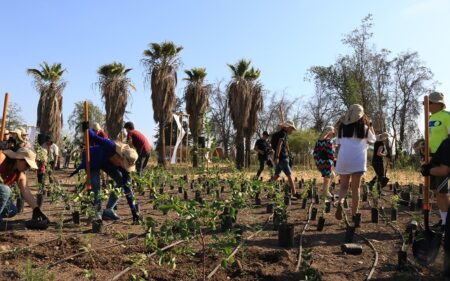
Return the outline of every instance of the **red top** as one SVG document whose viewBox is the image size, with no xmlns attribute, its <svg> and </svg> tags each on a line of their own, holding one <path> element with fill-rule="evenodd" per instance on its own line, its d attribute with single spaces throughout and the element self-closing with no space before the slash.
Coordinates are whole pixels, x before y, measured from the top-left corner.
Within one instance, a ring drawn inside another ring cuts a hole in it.
<svg viewBox="0 0 450 281">
<path fill-rule="evenodd" d="M 136 150 L 139 155 L 143 152 L 150 153 L 151 149 L 151 145 L 147 139 L 143 134 L 136 130 L 130 130 L 127 136 L 127 139 L 131 139 L 131 143 L 134 147 Z"/>
<path fill-rule="evenodd" d="M 96 133 L 97 136 L 107 139 L 108 137 L 108 135 L 104 131 L 100 129 L 100 131 L 99 129 Z M 94 141 L 96 140 L 92 140 L 92 144 L 89 145 L 92 146 L 99 144 L 96 142 Z"/>
<path fill-rule="evenodd" d="M 8 161 L 6 157 L 2 164 L 0 164 L 0 175 L 5 185 L 10 186 L 17 181 L 18 181 L 20 174 L 20 172 L 18 171 L 12 171 L 12 169 L 11 165 L 8 165 Z"/>
</svg>

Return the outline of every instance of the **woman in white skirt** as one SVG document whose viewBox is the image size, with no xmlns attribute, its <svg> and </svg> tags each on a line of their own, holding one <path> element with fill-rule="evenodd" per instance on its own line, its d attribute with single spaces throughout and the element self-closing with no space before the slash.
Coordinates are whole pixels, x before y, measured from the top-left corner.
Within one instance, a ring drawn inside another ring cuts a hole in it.
<svg viewBox="0 0 450 281">
<path fill-rule="evenodd" d="M 340 120 L 338 126 L 336 143 L 339 147 L 339 152 L 337 157 L 336 172 L 340 177 L 340 187 L 338 204 L 335 216 L 337 220 L 342 220 L 342 204 L 347 194 L 349 186 L 352 192 L 352 217 L 356 214 L 358 210 L 359 203 L 361 178 L 367 170 L 367 150 L 370 144 L 374 143 L 376 139 L 373 129 L 370 124 L 369 118 L 365 115 L 363 107 L 358 104 L 352 104 L 349 108 L 345 115 Z"/>
</svg>

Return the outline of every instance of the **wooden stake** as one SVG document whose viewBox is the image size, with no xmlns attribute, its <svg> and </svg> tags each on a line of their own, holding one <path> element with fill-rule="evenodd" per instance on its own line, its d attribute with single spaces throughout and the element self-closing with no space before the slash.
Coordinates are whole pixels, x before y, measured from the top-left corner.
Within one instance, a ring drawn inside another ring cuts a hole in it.
<svg viewBox="0 0 450 281">
<path fill-rule="evenodd" d="M 6 124 L 6 120 L 8 107 L 9 101 L 9 94 L 7 93 L 5 93 L 4 103 L 2 119 L 0 135 L 0 141 L 2 141 L 4 140 L 4 136 Z"/>
<path fill-rule="evenodd" d="M 425 137 L 424 154 L 424 159 L 426 164 L 430 163 L 429 162 L 429 97 L 425 95 L 424 100 L 424 132 Z M 430 178 L 428 177 L 424 177 L 424 190 L 423 188 L 424 196 L 424 205 L 423 209 L 428 211 L 430 210 L 429 201 L 429 192 Z"/>
<path fill-rule="evenodd" d="M 87 176 L 86 183 L 88 191 L 92 190 L 91 182 L 90 163 L 90 153 L 89 134 L 88 129 L 86 129 L 84 133 L 85 144 L 86 158 L 86 172 Z M 89 101 L 85 101 L 84 104 L 84 120 L 85 122 L 89 122 L 88 102 Z"/>
</svg>

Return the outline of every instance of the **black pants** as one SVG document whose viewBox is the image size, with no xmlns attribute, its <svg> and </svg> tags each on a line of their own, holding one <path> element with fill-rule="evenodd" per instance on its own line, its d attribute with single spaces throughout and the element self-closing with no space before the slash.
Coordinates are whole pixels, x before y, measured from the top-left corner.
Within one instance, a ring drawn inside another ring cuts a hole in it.
<svg viewBox="0 0 450 281">
<path fill-rule="evenodd" d="M 144 152 L 142 152 L 138 157 L 138 158 L 136 162 L 136 171 L 139 176 L 141 176 L 142 172 L 142 171 L 147 165 L 150 155 L 150 153 Z"/>
<path fill-rule="evenodd" d="M 270 168 L 273 168 L 273 164 L 272 159 L 268 158 L 262 158 L 258 157 L 260 167 L 258 171 L 257 172 L 256 177 L 258 178 L 264 169 L 266 163 Z"/>
<path fill-rule="evenodd" d="M 378 181 L 381 185 L 381 187 L 383 187 L 387 184 L 388 180 L 388 178 L 386 178 L 385 173 L 384 163 L 382 162 L 372 162 L 372 165 L 376 174 L 376 176 L 372 179 L 370 183 L 373 185 L 374 184 Z"/>
</svg>

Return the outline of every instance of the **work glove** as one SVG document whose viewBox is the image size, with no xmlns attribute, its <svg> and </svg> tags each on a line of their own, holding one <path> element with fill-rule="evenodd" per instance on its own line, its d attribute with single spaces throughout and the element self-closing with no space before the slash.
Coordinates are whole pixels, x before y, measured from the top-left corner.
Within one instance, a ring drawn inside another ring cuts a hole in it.
<svg viewBox="0 0 450 281">
<path fill-rule="evenodd" d="M 39 221 L 45 221 L 49 222 L 48 218 L 42 212 L 39 207 L 37 207 L 33 209 L 32 220 Z"/>
<path fill-rule="evenodd" d="M 429 176 L 430 176 L 430 171 L 432 167 L 432 165 L 430 164 L 425 164 L 421 166 L 421 174 L 426 177 Z"/>
<path fill-rule="evenodd" d="M 89 130 L 89 123 L 88 121 L 84 121 L 81 123 L 81 127 L 83 131 L 83 132 L 87 130 L 88 128 Z"/>
</svg>

